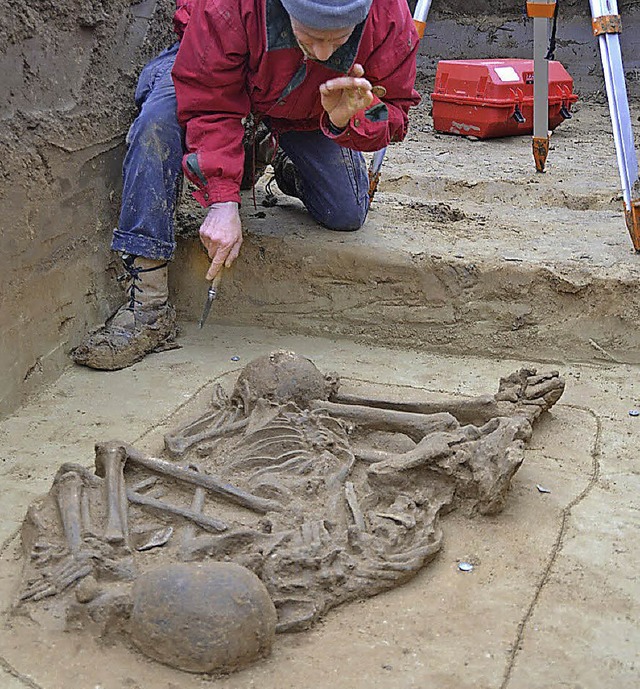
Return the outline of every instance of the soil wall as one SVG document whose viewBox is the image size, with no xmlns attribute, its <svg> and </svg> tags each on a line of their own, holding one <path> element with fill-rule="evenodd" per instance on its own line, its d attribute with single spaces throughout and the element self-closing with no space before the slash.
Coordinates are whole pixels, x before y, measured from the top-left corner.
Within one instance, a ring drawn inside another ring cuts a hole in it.
<svg viewBox="0 0 640 689">
<path fill-rule="evenodd" d="M 67 351 L 76 344 L 85 330 L 103 320 L 117 303 L 116 270 L 107 246 L 117 216 L 124 137 L 134 113 L 132 99 L 137 73 L 146 60 L 171 41 L 172 0 L 33 0 L 27 4 L 0 0 L 0 80 L 3 97 L 0 102 L 0 228 L 3 240 L 0 256 L 0 414 L 10 412 L 30 391 L 55 378 L 68 361 Z M 429 78 L 438 59 L 464 57 L 531 56 L 531 24 L 522 16 L 522 2 L 513 0 L 491 3 L 493 15 L 486 15 L 487 2 L 463 0 L 444 3 L 436 0 L 420 60 L 421 69 Z M 602 89 L 601 69 L 590 30 L 588 2 L 564 1 L 557 56 L 575 76 L 577 89 L 584 93 Z M 619 3 L 627 26 L 622 40 L 630 95 L 640 97 L 640 9 L 636 0 Z"/>
<path fill-rule="evenodd" d="M 0 71 L 3 96 L 0 101 L 0 227 L 3 239 L 0 261 L 0 414 L 10 411 L 29 392 L 55 378 L 68 361 L 67 353 L 84 331 L 105 316 L 114 304 L 114 267 L 110 267 L 108 244 L 110 231 L 116 221 L 124 138 L 134 112 L 132 98 L 138 72 L 145 61 L 170 41 L 172 0 L 145 0 L 136 4 L 127 0 L 38 0 L 27 3 L 9 3 L 3 0 L 0 4 Z"/>
</svg>

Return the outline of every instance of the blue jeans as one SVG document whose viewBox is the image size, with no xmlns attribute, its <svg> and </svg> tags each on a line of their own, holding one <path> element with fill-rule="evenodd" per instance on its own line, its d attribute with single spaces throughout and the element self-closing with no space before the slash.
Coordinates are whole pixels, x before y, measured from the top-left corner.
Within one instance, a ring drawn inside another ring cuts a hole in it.
<svg viewBox="0 0 640 689">
<path fill-rule="evenodd" d="M 301 181 L 301 199 L 309 212 L 315 220 L 329 229 L 341 231 L 351 231 L 359 229 L 365 221 L 369 207 L 368 191 L 369 187 L 367 167 L 362 153 L 341 147 L 318 130 L 309 132 L 287 132 L 280 135 L 280 146 L 295 165 Z"/>
<path fill-rule="evenodd" d="M 175 248 L 174 227 L 174 216 L 178 189 L 182 178 L 183 132 L 177 120 L 175 91 L 171 76 L 171 71 L 178 48 L 177 43 L 148 63 L 143 69 L 138 82 L 135 97 L 139 112 L 127 135 L 127 150 L 123 165 L 123 181 L 122 202 L 118 227 L 113 231 L 112 250 L 159 260 L 171 259 Z"/>
<path fill-rule="evenodd" d="M 171 260 L 175 249 L 174 218 L 178 190 L 182 177 L 181 163 L 184 150 L 184 134 L 177 120 L 175 90 L 170 73 L 179 47 L 177 43 L 146 64 L 140 76 L 135 95 L 139 113 L 127 134 L 127 150 L 123 165 L 123 191 L 119 223 L 113 234 L 112 250 L 158 260 Z M 288 132 L 280 136 L 280 145 L 296 166 L 302 182 L 302 201 L 315 220 L 332 230 L 356 230 L 364 223 L 368 210 L 368 177 L 363 154 L 343 148 L 327 138 L 319 131 L 309 132 Z"/>
</svg>

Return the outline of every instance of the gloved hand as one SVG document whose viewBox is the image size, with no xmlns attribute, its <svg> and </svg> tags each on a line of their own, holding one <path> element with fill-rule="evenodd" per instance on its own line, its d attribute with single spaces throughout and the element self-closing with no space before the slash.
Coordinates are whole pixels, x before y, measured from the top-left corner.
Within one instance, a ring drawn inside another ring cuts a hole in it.
<svg viewBox="0 0 640 689">
<path fill-rule="evenodd" d="M 346 127 L 351 117 L 359 111 L 368 108 L 374 97 L 371 83 L 363 77 L 364 69 L 362 65 L 355 63 L 350 71 L 349 75 L 329 80 L 320 86 L 321 103 L 333 125 L 340 129 Z"/>
<path fill-rule="evenodd" d="M 223 266 L 230 267 L 238 255 L 242 244 L 242 228 L 239 213 L 239 204 L 235 202 L 224 202 L 212 204 L 206 217 L 200 228 L 199 233 L 201 241 L 212 261 L 206 276 L 206 280 L 213 280 L 219 272 Z"/>
</svg>

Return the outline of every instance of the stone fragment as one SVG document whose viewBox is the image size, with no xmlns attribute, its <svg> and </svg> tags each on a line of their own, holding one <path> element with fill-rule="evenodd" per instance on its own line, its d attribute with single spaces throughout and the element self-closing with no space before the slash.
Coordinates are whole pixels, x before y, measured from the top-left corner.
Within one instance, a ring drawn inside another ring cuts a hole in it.
<svg viewBox="0 0 640 689">
<path fill-rule="evenodd" d="M 77 586 L 75 590 L 76 600 L 80 603 L 87 603 L 95 599 L 100 594 L 100 586 L 93 576 L 89 575 L 82 580 Z"/>
</svg>

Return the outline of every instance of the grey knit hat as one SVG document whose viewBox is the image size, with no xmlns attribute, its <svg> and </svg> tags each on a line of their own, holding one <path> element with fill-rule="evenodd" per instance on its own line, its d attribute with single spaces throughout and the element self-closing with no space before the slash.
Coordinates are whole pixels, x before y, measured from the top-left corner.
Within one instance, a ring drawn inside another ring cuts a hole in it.
<svg viewBox="0 0 640 689">
<path fill-rule="evenodd" d="M 366 18 L 373 0 L 281 0 L 282 4 L 289 15 L 305 26 L 313 29 L 326 30 L 332 30 L 354 26 L 360 23 Z"/>
</svg>

